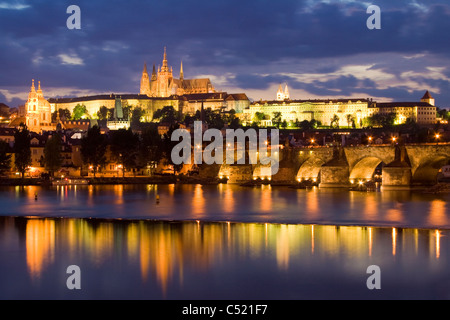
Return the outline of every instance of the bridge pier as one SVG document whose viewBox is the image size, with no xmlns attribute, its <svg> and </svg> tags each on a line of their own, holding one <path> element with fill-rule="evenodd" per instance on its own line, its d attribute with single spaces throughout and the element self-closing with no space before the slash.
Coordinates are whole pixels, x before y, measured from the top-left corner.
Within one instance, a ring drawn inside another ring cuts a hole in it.
<svg viewBox="0 0 450 320">
<path fill-rule="evenodd" d="M 382 181 L 381 190 L 411 190 L 411 178 L 412 176 L 411 171 L 411 167 L 403 166 L 404 167 L 385 166 L 382 171 Z"/>
<path fill-rule="evenodd" d="M 320 173 L 320 181 L 319 188 L 346 188 L 350 187 L 349 178 L 350 174 L 349 167 L 344 151 L 343 147 L 335 147 L 333 150 L 333 158 L 322 166 Z"/>
<path fill-rule="evenodd" d="M 411 187 L 412 174 L 410 162 L 406 151 L 405 147 L 396 145 L 395 150 L 395 157 L 394 161 L 383 167 L 382 174 L 382 183 L 381 190 L 409 190 Z"/>
<path fill-rule="evenodd" d="M 348 166 L 323 166 L 320 173 L 320 181 L 319 188 L 350 188 L 349 177 L 349 170 Z"/>
</svg>

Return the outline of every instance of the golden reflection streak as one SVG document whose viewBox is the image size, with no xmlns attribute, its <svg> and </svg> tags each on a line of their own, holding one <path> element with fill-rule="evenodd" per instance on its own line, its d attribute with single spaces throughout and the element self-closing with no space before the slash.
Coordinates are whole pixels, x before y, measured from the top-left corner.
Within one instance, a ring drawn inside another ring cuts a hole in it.
<svg viewBox="0 0 450 320">
<path fill-rule="evenodd" d="M 234 209 L 235 204 L 234 197 L 234 192 L 228 185 L 225 186 L 223 204 L 224 208 L 224 212 L 229 213 L 233 213 L 235 208 Z"/>
<path fill-rule="evenodd" d="M 198 184 L 195 186 L 194 193 L 194 197 L 192 203 L 192 213 L 195 214 L 203 214 L 205 210 L 205 198 L 204 198 L 202 185 Z"/>
<path fill-rule="evenodd" d="M 26 258 L 28 270 L 32 280 L 39 279 L 44 267 L 53 262 L 54 258 L 55 240 L 55 225 L 54 220 L 48 219 L 28 219 L 26 226 Z"/>
<path fill-rule="evenodd" d="M 313 215 L 317 214 L 319 211 L 319 202 L 318 198 L 317 189 L 315 188 L 311 190 L 306 192 L 306 206 L 308 213 L 312 214 Z"/>
<path fill-rule="evenodd" d="M 396 254 L 396 241 L 397 235 L 396 228 L 392 228 L 392 255 L 395 256 Z"/>
<path fill-rule="evenodd" d="M 260 211 L 265 212 L 271 212 L 272 210 L 272 194 L 271 185 L 261 185 L 260 204 Z"/>
<path fill-rule="evenodd" d="M 428 213 L 428 221 L 430 224 L 437 225 L 443 225 L 447 224 L 446 207 L 446 202 L 441 200 L 436 199 L 430 202 L 430 207 Z"/>
<path fill-rule="evenodd" d="M 68 244 L 72 250 L 86 251 L 90 263 L 104 263 L 107 257 L 112 255 L 118 243 L 123 245 L 130 263 L 139 267 L 142 281 L 147 281 L 150 275 L 154 277 L 165 295 L 177 272 L 181 285 L 183 281 L 183 271 L 187 266 L 196 270 L 209 269 L 227 258 L 227 252 L 231 253 L 232 257 L 252 259 L 257 259 L 271 252 L 275 254 L 267 257 L 274 259 L 279 270 L 285 270 L 297 259 L 310 249 L 312 254 L 323 254 L 336 257 L 344 255 L 354 259 L 373 255 L 374 236 L 380 230 L 376 228 L 333 226 L 307 225 L 288 225 L 248 223 L 200 223 L 199 220 L 187 223 L 141 222 L 123 225 L 109 222 L 98 222 L 80 219 L 61 220 L 56 224 L 54 219 L 28 219 L 26 229 L 26 243 L 27 267 L 32 278 L 38 278 L 46 266 L 54 261 L 55 242 Z M 418 229 L 411 232 L 404 232 L 402 251 L 417 247 Z M 436 258 L 440 258 L 440 230 L 434 231 L 435 242 L 429 241 L 436 251 Z M 392 227 L 392 254 L 396 256 L 397 236 L 397 229 Z M 433 234 L 430 230 L 430 241 Z M 416 244 L 408 241 L 415 240 Z"/>
<path fill-rule="evenodd" d="M 436 258 L 439 259 L 440 255 L 440 231 L 438 230 L 435 231 L 436 243 Z"/>
<path fill-rule="evenodd" d="M 120 205 L 124 204 L 123 190 L 124 186 L 122 185 L 114 185 L 113 189 L 115 198 L 115 203 L 116 205 Z"/>
<path fill-rule="evenodd" d="M 280 230 L 277 235 L 276 248 L 276 256 L 277 264 L 280 270 L 281 269 L 285 270 L 288 268 L 289 262 L 289 241 L 288 226 L 284 225 L 280 225 Z"/>
</svg>

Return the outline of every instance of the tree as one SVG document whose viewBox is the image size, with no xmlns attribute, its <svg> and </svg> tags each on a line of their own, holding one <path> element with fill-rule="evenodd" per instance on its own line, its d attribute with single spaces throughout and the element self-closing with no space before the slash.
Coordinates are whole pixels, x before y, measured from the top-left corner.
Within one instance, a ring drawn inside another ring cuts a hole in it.
<svg viewBox="0 0 450 320">
<path fill-rule="evenodd" d="M 178 129 L 179 129 L 179 125 L 177 124 L 171 126 L 170 127 L 168 131 L 168 132 L 163 135 L 162 144 L 163 157 L 165 161 L 166 164 L 169 164 L 173 166 L 174 174 L 181 170 L 183 166 L 183 163 L 179 164 L 175 164 L 172 160 L 171 154 L 172 150 L 179 142 L 177 141 L 171 141 L 171 137 L 173 132 Z"/>
<path fill-rule="evenodd" d="M 222 118 L 224 122 L 224 123 L 228 124 L 228 127 L 232 129 L 237 129 L 241 127 L 240 119 L 236 116 L 236 113 L 234 109 L 233 109 L 228 112 L 229 113 L 224 113 L 223 117 Z"/>
<path fill-rule="evenodd" d="M 317 121 L 315 120 L 307 121 L 309 120 L 304 120 L 300 122 L 296 121 L 296 126 L 301 129 L 305 131 L 308 131 L 316 128 L 317 126 Z"/>
<path fill-rule="evenodd" d="M 122 107 L 123 111 L 123 119 L 127 120 L 130 119 L 131 110 L 131 106 L 130 106 L 127 105 Z"/>
<path fill-rule="evenodd" d="M 158 133 L 157 128 L 154 126 L 146 128 L 142 133 L 141 138 L 139 143 L 139 147 L 138 162 L 143 166 L 150 167 L 150 171 L 152 175 L 154 169 L 162 158 L 163 156 L 163 151 L 162 138 Z"/>
<path fill-rule="evenodd" d="M 443 108 L 436 107 L 436 109 L 437 117 L 442 118 L 444 120 L 449 120 L 450 118 L 450 113 L 447 109 Z"/>
<path fill-rule="evenodd" d="M 393 112 L 383 115 L 383 116 L 381 120 L 381 124 L 383 128 L 392 128 L 394 125 L 397 118 L 397 113 Z"/>
<path fill-rule="evenodd" d="M 351 114 L 347 114 L 346 117 L 347 123 L 349 128 L 351 125 L 353 129 L 354 128 L 356 127 L 356 118 L 355 116 Z"/>
<path fill-rule="evenodd" d="M 123 168 L 122 172 L 123 178 L 125 175 L 125 171 L 136 168 L 136 160 L 138 145 L 139 140 L 137 135 L 132 132 L 131 128 L 127 129 L 121 129 L 112 132 L 110 146 L 112 155 L 116 160 Z"/>
<path fill-rule="evenodd" d="M 140 107 L 136 107 L 132 110 L 131 121 L 131 125 L 139 125 L 141 122 L 141 118 L 144 114 L 144 110 Z"/>
<path fill-rule="evenodd" d="M 339 115 L 334 114 L 333 118 L 331 119 L 330 126 L 332 128 L 339 128 L 339 120 L 340 120 L 338 116 Z"/>
<path fill-rule="evenodd" d="M 97 111 L 97 116 L 99 120 L 108 120 L 109 118 L 109 111 L 107 107 L 105 106 L 101 106 L 99 109 L 98 113 Z"/>
<path fill-rule="evenodd" d="M 86 106 L 78 104 L 74 107 L 72 115 L 72 120 L 78 120 L 88 118 L 90 118 L 90 115 L 88 114 Z"/>
<path fill-rule="evenodd" d="M 17 169 L 21 174 L 23 179 L 27 169 L 31 164 L 31 156 L 30 133 L 25 124 L 21 123 L 19 127 L 14 136 L 15 141 L 14 144 L 15 161 L 15 165 Z"/>
<path fill-rule="evenodd" d="M 226 121 L 225 118 L 227 117 L 222 117 L 220 113 L 215 111 L 210 108 L 208 108 L 203 110 L 204 114 L 203 118 L 205 122 L 208 126 L 210 128 L 222 129 L 224 126 Z M 197 109 L 195 116 L 196 119 L 201 120 L 202 118 L 201 111 Z"/>
<path fill-rule="evenodd" d="M 52 114 L 52 121 L 55 122 L 56 122 L 57 117 L 57 113 L 59 113 L 59 118 L 62 120 L 67 120 L 71 119 L 71 115 L 70 111 L 66 108 L 65 109 L 61 109 L 55 110 Z"/>
<path fill-rule="evenodd" d="M 273 125 L 277 127 L 278 128 L 279 128 L 281 123 L 282 123 L 282 113 L 280 112 L 273 112 L 273 116 L 272 121 Z"/>
<path fill-rule="evenodd" d="M 63 160 L 61 154 L 61 149 L 62 145 L 61 141 L 61 137 L 59 133 L 58 133 L 53 136 L 47 140 L 44 149 L 44 163 L 46 170 L 48 170 L 50 176 L 52 177 L 57 170 L 61 167 Z"/>
<path fill-rule="evenodd" d="M 284 129 L 286 129 L 288 125 L 287 121 L 285 120 L 283 120 L 281 124 L 281 127 Z"/>
<path fill-rule="evenodd" d="M 184 117 L 183 121 L 186 126 L 187 127 L 188 127 L 196 121 L 200 119 L 197 118 L 197 114 L 194 115 L 186 114 Z"/>
<path fill-rule="evenodd" d="M 255 112 L 254 116 L 252 120 L 252 122 L 256 124 L 257 125 L 263 120 L 265 119 L 265 114 L 261 112 Z"/>
<path fill-rule="evenodd" d="M 161 109 L 156 110 L 153 115 L 153 120 L 160 122 L 166 122 L 172 124 L 177 120 L 177 113 L 174 108 L 173 106 L 166 106 Z"/>
<path fill-rule="evenodd" d="M 106 157 L 105 157 L 107 145 L 107 140 L 105 136 L 100 133 L 100 128 L 96 125 L 89 129 L 86 136 L 82 138 L 81 143 L 81 151 L 82 159 L 85 164 L 92 165 L 93 168 L 94 178 L 98 169 L 106 164 Z"/>
<path fill-rule="evenodd" d="M 11 148 L 8 143 L 3 140 L 0 140 L 0 174 L 4 174 L 6 172 L 10 170 L 11 162 L 11 152 L 12 152 Z"/>
</svg>

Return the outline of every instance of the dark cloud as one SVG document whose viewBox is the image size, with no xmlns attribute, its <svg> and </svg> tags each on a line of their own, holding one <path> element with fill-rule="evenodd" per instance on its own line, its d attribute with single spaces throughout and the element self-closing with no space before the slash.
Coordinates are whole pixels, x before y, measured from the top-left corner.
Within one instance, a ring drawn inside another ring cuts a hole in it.
<svg viewBox="0 0 450 320">
<path fill-rule="evenodd" d="M 437 66 L 432 57 L 441 56 L 439 62 L 448 62 L 450 50 L 450 5 L 445 1 L 376 1 L 382 11 L 381 30 L 367 30 L 366 21 L 369 16 L 363 3 L 346 1 L 252 0 L 230 0 L 104 1 L 78 1 L 81 11 L 82 30 L 70 30 L 66 28 L 67 8 L 72 2 L 35 0 L 21 3 L 30 6 L 19 10 L 0 8 L 0 60 L 3 68 L 0 74 L 0 88 L 8 86 L 27 88 L 31 78 L 39 78 L 49 87 L 70 87 L 101 92 L 137 92 L 143 63 L 161 65 L 163 47 L 167 45 L 169 61 L 177 75 L 179 63 L 183 60 L 186 72 L 193 77 L 200 74 L 210 74 L 219 77 L 226 73 L 235 74 L 234 83 L 228 85 L 244 89 L 266 89 L 275 83 L 288 82 L 290 86 L 318 95 L 326 95 L 337 92 L 350 95 L 358 92 L 386 96 L 391 93 L 395 99 L 411 97 L 413 90 L 401 87 L 381 90 L 374 79 L 363 79 L 359 76 L 345 75 L 325 81 L 302 83 L 284 74 L 291 72 L 303 72 L 323 74 L 336 72 L 346 63 L 351 65 L 352 57 L 368 57 L 364 64 L 374 64 L 373 68 L 399 75 L 405 72 L 425 72 L 427 66 Z M 446 79 L 431 80 L 425 77 L 422 85 L 441 89 L 436 98 L 450 106 L 449 83 Z M 414 65 L 407 59 L 372 61 L 373 56 L 413 55 L 425 52 L 427 57 L 418 59 Z M 302 61 L 315 59 L 329 63 L 304 65 Z M 441 72 L 450 77 L 448 68 Z M 18 4 L 17 0 L 3 3 Z"/>
</svg>

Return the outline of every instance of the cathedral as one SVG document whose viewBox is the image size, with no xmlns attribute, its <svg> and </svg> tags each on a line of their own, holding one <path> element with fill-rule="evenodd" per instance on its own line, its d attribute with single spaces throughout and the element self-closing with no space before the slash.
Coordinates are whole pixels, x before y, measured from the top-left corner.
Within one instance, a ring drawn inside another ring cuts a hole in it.
<svg viewBox="0 0 450 320">
<path fill-rule="evenodd" d="M 164 48 L 164 53 L 162 65 L 157 71 L 154 64 L 151 76 L 148 73 L 146 64 L 144 64 L 144 68 L 142 74 L 140 88 L 140 93 L 152 97 L 163 97 L 161 98 L 169 97 L 173 95 L 180 95 L 203 93 L 213 93 L 215 90 L 209 78 L 199 79 L 184 79 L 183 66 L 181 61 L 179 79 L 173 78 L 173 71 L 172 67 L 169 67 L 167 59 L 166 48 Z"/>
</svg>

